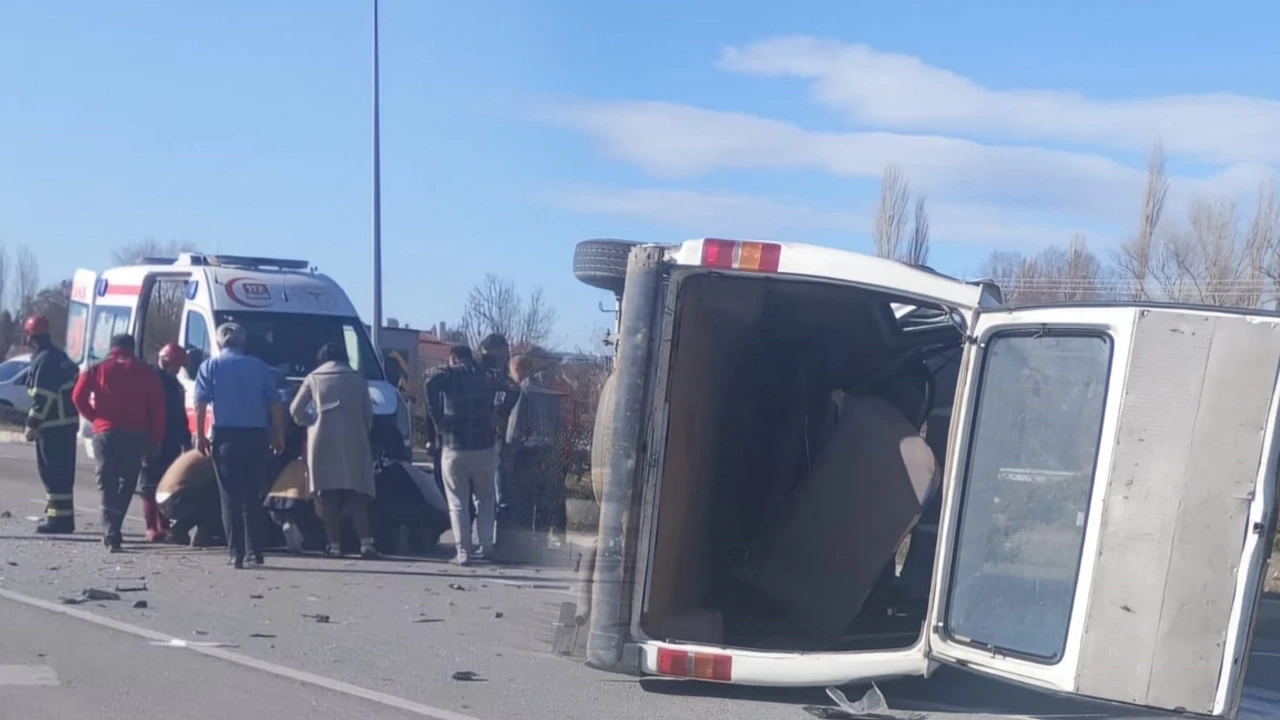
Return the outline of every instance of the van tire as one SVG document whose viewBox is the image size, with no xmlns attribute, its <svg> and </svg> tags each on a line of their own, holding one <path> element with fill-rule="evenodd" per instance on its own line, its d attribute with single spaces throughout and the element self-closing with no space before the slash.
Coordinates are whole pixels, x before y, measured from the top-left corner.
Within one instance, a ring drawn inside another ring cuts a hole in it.
<svg viewBox="0 0 1280 720">
<path fill-rule="evenodd" d="M 624 287 L 628 259 L 631 249 L 639 244 L 635 242 L 609 239 L 595 239 L 579 242 L 575 248 L 573 260 L 573 271 L 576 278 L 585 284 L 600 289 L 610 291 L 621 297 Z"/>
<path fill-rule="evenodd" d="M 591 468 L 590 472 L 593 491 L 597 504 L 601 503 L 603 495 L 603 485 L 613 453 L 611 425 L 616 404 L 616 393 L 617 377 L 616 372 L 608 376 L 601 388 L 595 416 L 591 448 Z"/>
</svg>

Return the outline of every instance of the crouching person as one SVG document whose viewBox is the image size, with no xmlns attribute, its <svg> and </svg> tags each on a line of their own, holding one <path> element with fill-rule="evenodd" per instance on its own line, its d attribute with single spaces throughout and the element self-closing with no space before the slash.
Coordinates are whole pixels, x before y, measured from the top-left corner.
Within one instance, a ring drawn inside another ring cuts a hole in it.
<svg viewBox="0 0 1280 720">
<path fill-rule="evenodd" d="M 216 546 L 223 543 L 221 503 L 212 459 L 194 451 L 187 451 L 172 462 L 161 477 L 155 493 L 158 510 L 172 523 L 167 537 L 170 543 L 202 547 Z"/>
<path fill-rule="evenodd" d="M 158 359 L 159 373 L 164 394 L 165 422 L 164 438 L 157 453 L 145 459 L 141 482 L 140 495 L 148 542 L 161 542 L 166 540 L 169 523 L 159 510 L 156 500 L 156 491 L 162 478 L 177 458 L 193 447 L 185 409 L 185 390 L 177 379 L 178 372 L 186 365 L 187 354 L 181 346 L 170 342 L 160 350 Z"/>
</svg>

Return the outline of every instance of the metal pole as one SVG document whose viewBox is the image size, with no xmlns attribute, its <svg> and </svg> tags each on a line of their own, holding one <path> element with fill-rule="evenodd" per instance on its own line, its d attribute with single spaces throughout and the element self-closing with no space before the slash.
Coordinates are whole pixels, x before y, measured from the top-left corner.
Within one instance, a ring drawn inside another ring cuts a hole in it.
<svg viewBox="0 0 1280 720">
<path fill-rule="evenodd" d="M 374 294 L 373 317 L 373 342 L 379 353 L 383 350 L 381 342 L 383 323 L 382 300 L 381 224 L 380 171 L 380 124 L 379 101 L 379 56 L 378 33 L 378 0 L 373 0 L 373 154 L 373 290 Z"/>
</svg>

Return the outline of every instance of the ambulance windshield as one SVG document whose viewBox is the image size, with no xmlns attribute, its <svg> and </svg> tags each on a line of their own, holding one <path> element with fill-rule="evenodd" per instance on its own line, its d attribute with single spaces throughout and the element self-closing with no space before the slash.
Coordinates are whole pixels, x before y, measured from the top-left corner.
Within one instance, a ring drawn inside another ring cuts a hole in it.
<svg viewBox="0 0 1280 720">
<path fill-rule="evenodd" d="M 248 350 L 273 366 L 281 369 L 289 378 L 302 378 L 317 367 L 317 356 L 321 347 L 328 342 L 339 342 L 345 345 L 353 368 L 360 372 L 369 380 L 383 380 L 384 376 L 364 327 L 358 318 L 317 314 L 256 312 L 216 312 L 215 319 L 217 324 L 234 322 L 244 327 L 249 335 Z"/>
</svg>

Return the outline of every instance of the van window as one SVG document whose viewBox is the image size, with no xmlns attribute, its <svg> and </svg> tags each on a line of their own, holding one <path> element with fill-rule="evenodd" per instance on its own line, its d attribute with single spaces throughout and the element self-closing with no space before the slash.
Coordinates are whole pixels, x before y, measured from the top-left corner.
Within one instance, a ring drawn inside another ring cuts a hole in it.
<svg viewBox="0 0 1280 720">
<path fill-rule="evenodd" d="M 92 338 L 89 348 L 88 359 L 90 363 L 95 363 L 105 359 L 110 349 L 110 341 L 113 336 L 129 332 L 129 326 L 132 314 L 132 309 L 127 307 L 99 307 L 95 312 L 92 330 Z"/>
<path fill-rule="evenodd" d="M 1065 649 L 1097 459 L 1111 359 L 1111 340 L 1104 334 L 1011 332 L 995 334 L 987 343 L 973 421 L 970 456 L 965 468 L 952 572 L 953 582 L 947 607 L 946 630 L 955 640 L 1050 664 L 1060 660 Z"/>
<path fill-rule="evenodd" d="M 295 313 L 255 312 L 215 312 L 217 325 L 232 321 L 244 327 L 249 336 L 249 351 L 275 367 L 282 368 L 288 377 L 303 377 L 316 368 L 318 351 L 325 343 L 336 342 L 346 347 L 353 367 L 370 380 L 383 380 L 385 377 L 363 325 L 357 317 Z"/>
<path fill-rule="evenodd" d="M 184 345 L 185 350 L 189 353 L 194 350 L 202 352 L 203 357 L 208 357 L 211 347 L 210 337 L 206 321 L 199 312 L 191 311 L 186 315 L 186 329 Z"/>
<path fill-rule="evenodd" d="M 74 301 L 69 303 L 65 348 L 65 352 L 74 363 L 79 364 L 84 360 L 85 343 L 89 312 L 89 306 L 83 303 Z"/>
</svg>

